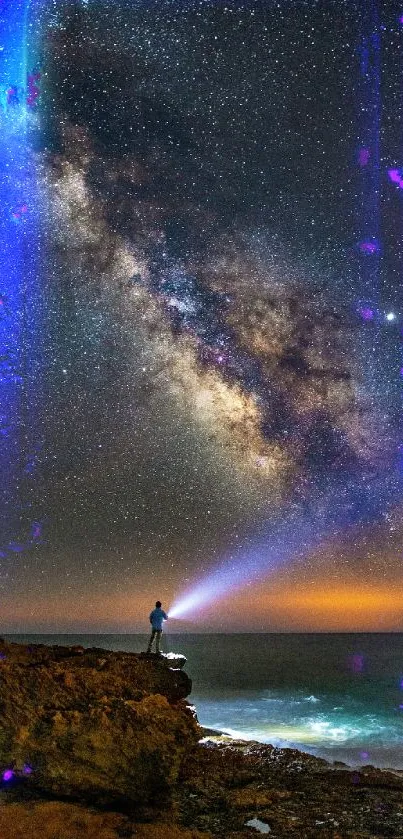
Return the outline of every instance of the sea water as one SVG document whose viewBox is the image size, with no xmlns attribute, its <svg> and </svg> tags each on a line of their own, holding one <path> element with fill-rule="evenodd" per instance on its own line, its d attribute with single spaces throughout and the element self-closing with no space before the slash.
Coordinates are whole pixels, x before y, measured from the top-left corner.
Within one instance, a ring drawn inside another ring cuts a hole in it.
<svg viewBox="0 0 403 839">
<path fill-rule="evenodd" d="M 281 747 L 297 748 L 332 761 L 343 761 L 353 766 L 371 765 L 403 770 L 403 634 L 180 634 L 164 635 L 165 651 L 182 652 L 188 659 L 186 670 L 193 680 L 191 702 L 195 704 L 200 724 L 238 738 L 255 740 Z M 74 644 L 137 652 L 145 649 L 148 636 L 128 635 L 13 635 L 6 639 L 25 643 Z"/>
</svg>

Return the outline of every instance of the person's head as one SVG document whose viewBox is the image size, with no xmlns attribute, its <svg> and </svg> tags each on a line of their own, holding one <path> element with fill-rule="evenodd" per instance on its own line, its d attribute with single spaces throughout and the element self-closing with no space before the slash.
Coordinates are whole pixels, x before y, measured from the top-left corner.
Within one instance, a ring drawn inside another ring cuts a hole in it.
<svg viewBox="0 0 403 839">
<path fill-rule="evenodd" d="M 161 604 L 162 605 L 160 601 L 158 601 L 160 600 L 156 601 L 156 608 L 161 608 Z"/>
</svg>

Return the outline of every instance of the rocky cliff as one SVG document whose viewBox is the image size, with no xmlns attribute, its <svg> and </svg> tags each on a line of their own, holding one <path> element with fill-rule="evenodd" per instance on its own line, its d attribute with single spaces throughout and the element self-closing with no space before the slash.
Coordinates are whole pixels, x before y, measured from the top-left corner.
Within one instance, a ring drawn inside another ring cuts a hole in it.
<svg viewBox="0 0 403 839">
<path fill-rule="evenodd" d="M 198 741 L 198 726 L 184 699 L 191 691 L 191 682 L 185 672 L 168 667 L 163 658 L 72 647 L 25 646 L 1 642 L 0 647 L 0 766 L 3 772 L 13 772 L 15 777 L 25 777 L 26 784 L 54 795 L 69 796 L 102 804 L 123 801 L 126 807 L 165 802 L 170 799 L 185 755 Z"/>
<path fill-rule="evenodd" d="M 274 839 L 392 839 L 403 837 L 403 779 L 395 774 L 368 767 L 353 772 L 341 764 L 336 768 L 312 756 L 267 745 L 219 740 L 199 743 L 202 732 L 185 700 L 191 689 L 190 679 L 178 668 L 179 660 L 72 647 L 25 646 L 0 642 L 0 779 L 0 839 L 121 839 L 251 839 L 268 833 Z"/>
</svg>

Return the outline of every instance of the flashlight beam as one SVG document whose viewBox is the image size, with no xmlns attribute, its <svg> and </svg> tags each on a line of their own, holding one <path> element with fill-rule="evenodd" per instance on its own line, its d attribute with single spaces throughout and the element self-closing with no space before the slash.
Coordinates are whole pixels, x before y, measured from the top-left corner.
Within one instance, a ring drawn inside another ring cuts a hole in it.
<svg viewBox="0 0 403 839">
<path fill-rule="evenodd" d="M 280 521 L 275 524 L 248 550 L 239 549 L 225 559 L 192 589 L 176 601 L 169 610 L 170 618 L 182 619 L 186 615 L 198 613 L 227 594 L 258 581 L 285 564 L 303 559 L 327 540 L 342 536 L 349 527 L 382 521 L 389 507 L 402 496 L 401 477 L 392 472 L 388 480 L 381 476 L 369 483 L 361 478 L 335 487 L 331 495 L 327 493 L 315 499 L 311 510 L 293 509 Z"/>
</svg>

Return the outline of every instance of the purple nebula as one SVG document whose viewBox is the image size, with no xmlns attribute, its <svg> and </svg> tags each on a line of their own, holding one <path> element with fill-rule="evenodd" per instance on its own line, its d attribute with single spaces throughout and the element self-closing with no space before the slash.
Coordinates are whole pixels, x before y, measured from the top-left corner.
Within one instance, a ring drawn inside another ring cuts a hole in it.
<svg viewBox="0 0 403 839">
<path fill-rule="evenodd" d="M 380 249 L 379 241 L 375 240 L 365 240 L 358 243 L 358 247 L 361 253 L 369 255 L 373 255 L 379 253 Z"/>
<path fill-rule="evenodd" d="M 358 154 L 358 158 L 359 164 L 361 167 L 365 167 L 369 162 L 371 154 L 370 149 L 368 148 L 360 148 Z"/>
<path fill-rule="evenodd" d="M 375 313 L 373 309 L 368 306 L 363 306 L 358 308 L 358 313 L 363 320 L 366 321 L 371 321 L 374 319 Z"/>
<path fill-rule="evenodd" d="M 400 189 L 403 189 L 403 172 L 401 169 L 395 168 L 390 168 L 392 169 L 388 169 L 388 175 L 391 182 L 396 184 Z"/>
</svg>

